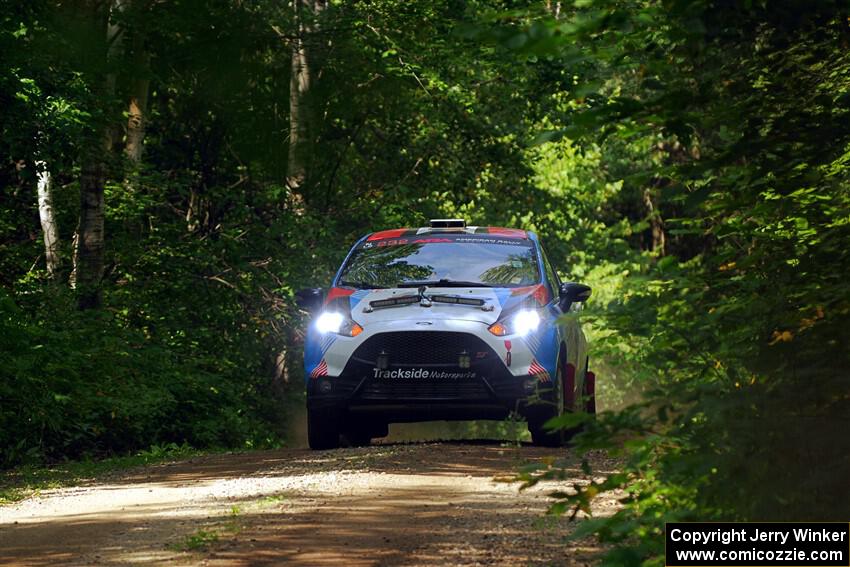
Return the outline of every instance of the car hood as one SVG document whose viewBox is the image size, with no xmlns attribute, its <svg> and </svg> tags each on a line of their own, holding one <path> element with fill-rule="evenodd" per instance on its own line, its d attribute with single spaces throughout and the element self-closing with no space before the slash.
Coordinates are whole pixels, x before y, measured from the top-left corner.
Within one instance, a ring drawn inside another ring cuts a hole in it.
<svg viewBox="0 0 850 567">
<path fill-rule="evenodd" d="M 514 288 L 450 287 L 428 287 L 424 295 L 433 299 L 406 304 L 392 304 L 394 300 L 419 297 L 418 289 L 403 288 L 372 290 L 359 290 L 349 295 L 349 306 L 352 319 L 364 326 L 377 322 L 408 320 L 415 321 L 451 319 L 480 322 L 489 325 L 495 322 L 510 311 L 524 305 L 544 305 L 548 300 L 548 292 L 544 285 L 536 285 L 525 287 Z M 461 302 L 457 303 L 446 302 L 456 299 Z"/>
</svg>

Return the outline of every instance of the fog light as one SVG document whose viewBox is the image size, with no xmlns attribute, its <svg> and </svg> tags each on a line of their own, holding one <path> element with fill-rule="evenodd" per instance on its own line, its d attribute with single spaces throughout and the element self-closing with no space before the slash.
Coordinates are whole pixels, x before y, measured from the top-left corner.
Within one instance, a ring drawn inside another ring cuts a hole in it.
<svg viewBox="0 0 850 567">
<path fill-rule="evenodd" d="M 379 370 L 386 370 L 388 367 L 388 353 L 382 351 L 377 358 L 376 365 Z"/>
<path fill-rule="evenodd" d="M 523 385 L 524 386 L 524 390 L 528 393 L 534 392 L 537 386 L 537 378 L 530 378 L 526 379 Z"/>
<path fill-rule="evenodd" d="M 330 381 L 326 380 L 320 380 L 319 383 L 319 392 L 323 394 L 326 394 L 331 392 L 332 388 L 332 384 Z"/>
</svg>

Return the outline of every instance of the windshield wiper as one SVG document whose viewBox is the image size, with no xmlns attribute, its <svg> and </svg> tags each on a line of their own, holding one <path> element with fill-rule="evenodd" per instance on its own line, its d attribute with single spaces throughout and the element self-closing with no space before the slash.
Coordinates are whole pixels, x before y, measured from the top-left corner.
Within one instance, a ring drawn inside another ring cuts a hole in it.
<svg viewBox="0 0 850 567">
<path fill-rule="evenodd" d="M 415 287 L 492 287 L 491 285 L 481 282 L 464 281 L 456 280 L 443 279 L 437 280 L 408 281 L 397 284 L 396 287 L 400 288 Z"/>
<path fill-rule="evenodd" d="M 353 282 L 342 280 L 339 283 L 344 286 L 348 287 L 352 287 L 358 289 L 387 289 L 387 287 L 385 286 L 378 285 L 360 282 Z"/>
</svg>

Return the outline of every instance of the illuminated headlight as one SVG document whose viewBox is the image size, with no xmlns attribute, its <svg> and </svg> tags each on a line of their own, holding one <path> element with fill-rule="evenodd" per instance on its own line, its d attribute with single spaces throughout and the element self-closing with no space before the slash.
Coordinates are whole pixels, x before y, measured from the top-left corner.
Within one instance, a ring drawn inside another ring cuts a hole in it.
<svg viewBox="0 0 850 567">
<path fill-rule="evenodd" d="M 363 332 L 363 328 L 355 322 L 348 319 L 339 312 L 326 311 L 319 315 L 315 323 L 317 331 L 323 334 L 334 333 L 353 337 L 358 335 Z"/>
<path fill-rule="evenodd" d="M 507 320 L 497 322 L 489 327 L 489 331 L 493 334 L 497 336 L 517 335 L 524 336 L 536 330 L 539 326 L 541 320 L 539 313 L 535 310 L 524 309 L 518 312 Z"/>
<path fill-rule="evenodd" d="M 529 310 L 522 310 L 513 317 L 513 329 L 516 334 L 523 336 L 535 331 L 539 327 L 540 321 L 540 317 L 537 311 Z"/>
<path fill-rule="evenodd" d="M 337 312 L 323 312 L 316 321 L 316 327 L 319 332 L 324 334 L 331 332 L 338 333 L 343 323 L 344 319 L 343 315 Z"/>
</svg>

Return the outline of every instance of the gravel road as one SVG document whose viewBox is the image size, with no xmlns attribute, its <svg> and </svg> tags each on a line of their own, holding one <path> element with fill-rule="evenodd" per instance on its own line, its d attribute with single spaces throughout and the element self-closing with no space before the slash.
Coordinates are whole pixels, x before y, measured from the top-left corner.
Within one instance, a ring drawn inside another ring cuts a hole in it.
<svg viewBox="0 0 850 567">
<path fill-rule="evenodd" d="M 127 564 L 235 566 L 240 565 L 414 565 L 447 567 L 457 565 L 585 565 L 594 563 L 599 551 L 592 541 L 564 541 L 575 524 L 545 516 L 549 491 L 565 486 L 548 483 L 520 493 L 516 484 L 496 481 L 522 464 L 549 459 L 564 459 L 576 480 L 586 480 L 568 449 L 546 449 L 493 442 L 385 444 L 326 452 L 292 449 L 208 456 L 128 471 L 76 487 L 54 490 L 0 510 L 0 565 L 123 565 Z M 595 514 L 612 514 L 618 506 L 614 497 L 598 502 Z M 604 473 L 617 465 L 603 456 L 592 457 L 593 468 Z"/>
</svg>

